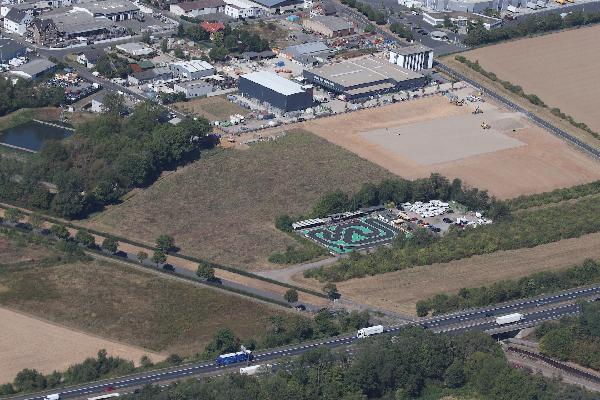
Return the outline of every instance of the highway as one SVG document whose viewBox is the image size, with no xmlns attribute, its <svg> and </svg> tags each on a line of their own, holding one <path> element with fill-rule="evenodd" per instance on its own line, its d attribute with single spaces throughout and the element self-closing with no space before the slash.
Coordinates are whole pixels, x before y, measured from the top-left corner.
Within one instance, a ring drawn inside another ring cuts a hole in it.
<svg viewBox="0 0 600 400">
<path fill-rule="evenodd" d="M 458 72 L 438 61 L 435 66 L 444 72 L 465 82 L 476 88 L 492 98 L 502 103 L 509 108 L 521 113 L 525 115 L 536 124 L 559 137 L 578 147 L 586 152 L 596 158 L 600 158 L 600 151 L 592 147 L 561 129 L 553 125 L 522 107 L 516 104 L 499 94 L 482 86 L 473 80 Z"/>
<path fill-rule="evenodd" d="M 436 333 L 458 334 L 470 331 L 478 331 L 492 334 L 532 326 L 541 322 L 579 313 L 579 306 L 573 302 L 579 299 L 596 298 L 600 295 L 600 284 L 588 287 L 576 288 L 558 293 L 515 302 L 506 303 L 495 306 L 463 311 L 415 322 L 406 322 L 386 328 L 385 334 L 392 335 L 411 325 L 421 325 L 429 328 Z M 213 362 L 205 361 L 180 366 L 134 374 L 128 376 L 106 380 L 40 393 L 10 397 L 11 400 L 42 400 L 46 394 L 61 393 L 61 398 L 68 399 L 84 397 L 104 392 L 109 388 L 116 391 L 123 391 L 149 384 L 160 384 L 193 376 L 206 375 L 218 375 L 228 370 L 234 370 L 244 365 L 218 366 Z M 275 361 L 284 357 L 296 356 L 316 347 L 325 346 L 333 349 L 347 347 L 359 341 L 352 333 L 340 336 L 253 353 L 255 364 Z M 490 313 L 499 313 L 506 314 L 521 310 L 525 317 L 517 323 L 498 326 Z M 527 306 L 534 309 L 528 312 L 523 311 Z"/>
</svg>

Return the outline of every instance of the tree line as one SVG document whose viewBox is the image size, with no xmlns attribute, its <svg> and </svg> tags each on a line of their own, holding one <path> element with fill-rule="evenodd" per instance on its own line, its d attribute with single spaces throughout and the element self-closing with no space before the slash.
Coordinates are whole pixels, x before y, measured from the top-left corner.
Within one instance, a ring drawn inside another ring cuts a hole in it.
<svg viewBox="0 0 600 400">
<path fill-rule="evenodd" d="M 108 94 L 103 101 L 104 111 L 102 115 L 78 127 L 73 136 L 63 141 L 48 141 L 40 152 L 24 161 L 0 158 L 0 200 L 29 208 L 46 211 L 58 216 L 69 218 L 82 217 L 109 204 L 118 202 L 120 197 L 133 188 L 149 185 L 164 171 L 197 159 L 202 150 L 213 147 L 219 139 L 212 135 L 209 122 L 202 118 L 195 120 L 187 119 L 177 125 L 161 122 L 162 108 L 149 102 L 140 103 L 126 118 L 122 95 Z"/>
<path fill-rule="evenodd" d="M 565 385 L 526 370 L 511 368 L 497 344 L 488 336 L 479 333 L 456 336 L 435 335 L 418 328 L 410 328 L 404 330 L 392 340 L 387 336 L 368 339 L 359 344 L 353 356 L 349 357 L 342 352 L 335 353 L 323 347 L 306 352 L 273 373 L 263 373 L 256 376 L 245 376 L 233 373 L 220 377 L 201 380 L 192 379 L 171 384 L 167 387 L 145 386 L 140 392 L 127 396 L 128 400 L 167 400 L 174 399 L 233 400 L 252 399 L 329 400 L 404 399 L 472 398 L 492 400 L 590 400 L 598 397 L 578 387 Z"/>
<path fill-rule="evenodd" d="M 553 191 L 529 195 L 522 195 L 505 201 L 510 210 L 516 210 L 556 203 L 568 200 L 577 199 L 581 197 L 598 194 L 600 193 L 600 181 L 594 181 L 586 184 L 576 185 L 571 187 L 555 189 Z"/>
<path fill-rule="evenodd" d="M 355 9 L 360 12 L 367 17 L 370 21 L 374 22 L 379 25 L 384 25 L 387 21 L 386 14 L 368 4 L 355 0 L 341 0 L 342 4 L 346 5 Z"/>
<path fill-rule="evenodd" d="M 491 285 L 472 288 L 462 288 L 455 294 L 439 294 L 427 299 L 417 302 L 416 307 L 417 315 L 421 317 L 431 314 L 436 315 L 473 307 L 480 307 L 517 299 L 525 298 L 554 292 L 584 285 L 600 282 L 600 264 L 589 258 L 581 265 L 558 271 L 548 271 L 540 272 L 526 276 L 518 280 L 505 280 L 497 282 Z"/>
<path fill-rule="evenodd" d="M 496 29 L 489 30 L 485 29 L 481 20 L 474 24 L 469 24 L 467 36 L 463 42 L 469 46 L 476 46 L 493 43 L 537 34 L 586 25 L 593 24 L 600 22 L 600 12 L 590 12 L 574 11 L 562 18 L 559 13 L 549 13 L 537 14 L 521 19 L 515 24 L 506 25 Z"/>
<path fill-rule="evenodd" d="M 57 107 L 65 102 L 65 93 L 63 88 L 51 86 L 42 80 L 35 80 L 18 79 L 14 85 L 10 79 L 0 79 L 0 116 L 3 116 L 19 109 L 26 108 L 35 108 L 51 106 Z"/>
<path fill-rule="evenodd" d="M 507 90 L 520 96 L 528 100 L 532 104 L 544 108 L 549 108 L 536 94 L 528 94 L 524 92 L 521 86 L 512 84 L 511 82 L 499 79 L 495 73 L 487 71 L 480 66 L 478 60 L 473 62 L 460 55 L 455 57 L 456 60 L 466 65 L 470 68 L 491 80 L 499 83 Z M 576 121 L 573 117 L 562 112 L 559 108 L 553 107 L 549 111 L 554 115 L 569 122 L 570 124 L 591 134 L 594 138 L 599 139 L 600 135 L 584 123 Z"/>
<path fill-rule="evenodd" d="M 600 371 L 600 302 L 582 303 L 582 311 L 580 316 L 564 318 L 557 322 L 547 322 L 543 324 L 536 329 L 536 335 L 539 340 L 539 348 L 542 353 L 560 360 L 567 361 L 572 361 L 584 366 Z"/>
<path fill-rule="evenodd" d="M 524 210 L 507 219 L 501 220 L 489 225 L 480 226 L 474 229 L 467 227 L 463 229 L 453 226 L 447 234 L 440 238 L 416 231 L 413 237 L 409 239 L 400 234 L 393 242 L 391 247 L 380 247 L 374 253 L 367 255 L 355 253 L 333 265 L 314 269 L 305 272 L 303 276 L 315 278 L 321 281 L 339 281 L 399 270 L 419 265 L 427 265 L 435 263 L 443 263 L 476 255 L 492 253 L 501 250 L 509 250 L 534 247 L 543 244 L 600 231 L 600 204 L 595 198 L 583 198 L 568 207 L 557 206 L 535 210 Z"/>
</svg>

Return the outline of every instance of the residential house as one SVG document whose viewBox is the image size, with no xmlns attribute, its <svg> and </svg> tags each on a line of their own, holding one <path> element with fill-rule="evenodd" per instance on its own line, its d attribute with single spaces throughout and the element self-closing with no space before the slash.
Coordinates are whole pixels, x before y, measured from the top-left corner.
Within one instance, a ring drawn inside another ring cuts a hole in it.
<svg viewBox="0 0 600 400">
<path fill-rule="evenodd" d="M 4 18 L 4 27 L 5 31 L 22 36 L 24 36 L 27 31 L 28 25 L 32 22 L 33 18 L 32 14 L 28 12 L 20 10 L 16 8 L 11 8 L 10 10 Z"/>
</svg>

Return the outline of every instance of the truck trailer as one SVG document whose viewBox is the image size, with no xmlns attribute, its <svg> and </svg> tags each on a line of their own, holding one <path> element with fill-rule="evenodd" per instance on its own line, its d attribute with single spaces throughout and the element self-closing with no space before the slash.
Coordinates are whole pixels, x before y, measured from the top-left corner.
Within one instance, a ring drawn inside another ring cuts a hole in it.
<svg viewBox="0 0 600 400">
<path fill-rule="evenodd" d="M 370 327 L 359 329 L 357 332 L 357 338 L 363 338 L 382 333 L 384 332 L 384 327 L 381 325 L 376 325 Z"/>
<path fill-rule="evenodd" d="M 240 362 L 247 362 L 252 361 L 253 357 L 250 350 L 242 349 L 241 351 L 234 353 L 229 353 L 220 355 L 216 358 L 215 363 L 220 366 L 232 364 Z"/>
<path fill-rule="evenodd" d="M 239 369 L 241 370 L 239 371 L 241 375 L 254 375 L 258 373 L 267 373 L 272 371 L 272 365 L 268 364 L 261 364 L 252 366 L 247 367 L 243 367 Z"/>
<path fill-rule="evenodd" d="M 517 322 L 523 319 L 524 317 L 522 314 L 518 313 L 514 313 L 505 315 L 496 318 L 496 324 L 499 325 L 503 325 L 512 323 Z"/>
</svg>

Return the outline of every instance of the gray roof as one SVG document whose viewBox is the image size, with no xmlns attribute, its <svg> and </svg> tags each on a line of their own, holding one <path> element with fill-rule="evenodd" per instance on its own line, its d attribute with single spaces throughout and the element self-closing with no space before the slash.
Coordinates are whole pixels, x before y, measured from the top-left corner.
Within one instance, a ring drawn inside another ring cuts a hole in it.
<svg viewBox="0 0 600 400">
<path fill-rule="evenodd" d="M 196 80 L 194 81 L 189 81 L 176 83 L 175 86 L 178 86 L 182 88 L 187 89 L 199 87 L 212 87 L 213 85 L 203 80 Z"/>
<path fill-rule="evenodd" d="M 309 72 L 346 87 L 351 87 L 359 85 L 374 84 L 389 79 L 399 82 L 422 77 L 423 75 L 413 71 L 405 69 L 384 59 L 379 59 L 370 57 L 347 60 L 317 68 L 306 70 Z"/>
<path fill-rule="evenodd" d="M 87 61 L 93 63 L 97 61 L 101 58 L 106 55 L 105 51 L 103 49 L 99 48 L 87 48 L 80 52 L 79 54 L 81 54 L 85 55 Z"/>
<path fill-rule="evenodd" d="M 423 45 L 419 44 L 410 46 L 402 47 L 396 47 L 391 51 L 393 52 L 400 55 L 407 55 L 416 54 L 420 53 L 433 51 L 433 49 Z"/>
<path fill-rule="evenodd" d="M 132 76 L 139 81 L 148 81 L 153 79 L 156 75 L 154 70 L 153 69 L 150 69 L 142 71 L 133 74 Z"/>
<path fill-rule="evenodd" d="M 77 34 L 104 29 L 108 29 L 113 26 L 113 22 L 104 18 L 95 18 L 91 16 L 86 12 L 83 11 L 67 12 L 68 13 L 56 14 L 48 17 L 48 19 L 52 19 L 59 31 L 69 34 Z"/>
<path fill-rule="evenodd" d="M 0 38 L 0 60 L 6 57 L 13 57 L 14 54 L 20 53 L 25 51 L 27 49 L 23 45 L 11 39 L 5 38 Z"/>
<path fill-rule="evenodd" d="M 46 59 L 35 59 L 27 63 L 12 71 L 11 72 L 17 75 L 29 75 L 27 76 L 35 77 L 56 66 L 57 65 Z"/>
<path fill-rule="evenodd" d="M 303 0 L 251 0 L 254 2 L 269 8 L 274 8 L 292 4 L 298 4 L 303 3 Z"/>
<path fill-rule="evenodd" d="M 291 55 L 293 58 L 298 57 L 302 55 L 309 55 L 327 52 L 331 51 L 329 48 L 324 42 L 318 41 L 316 42 L 312 42 L 296 45 L 290 46 L 284 49 L 284 53 Z"/>
<path fill-rule="evenodd" d="M 290 95 L 304 92 L 301 85 L 280 76 L 275 73 L 268 71 L 260 71 L 242 75 L 241 77 L 273 90 L 284 95 Z"/>
<path fill-rule="evenodd" d="M 315 16 L 305 21 L 312 21 L 320 24 L 330 29 L 335 32 L 336 31 L 344 30 L 348 29 L 353 28 L 353 25 L 346 20 L 342 18 L 334 16 Z"/>
<path fill-rule="evenodd" d="M 14 22 L 20 23 L 24 18 L 28 16 L 28 15 L 25 11 L 15 8 L 11 8 L 4 18 Z"/>
<path fill-rule="evenodd" d="M 198 0 L 194 1 L 184 2 L 176 5 L 185 11 L 198 10 L 209 8 L 216 8 L 225 6 L 225 2 L 222 0 Z"/>
<path fill-rule="evenodd" d="M 85 3 L 76 5 L 77 8 L 85 9 L 94 14 L 106 15 L 122 13 L 134 11 L 138 11 L 140 9 L 136 5 L 128 1 L 124 0 L 107 0 L 103 1 L 97 1 L 89 3 Z"/>
</svg>

